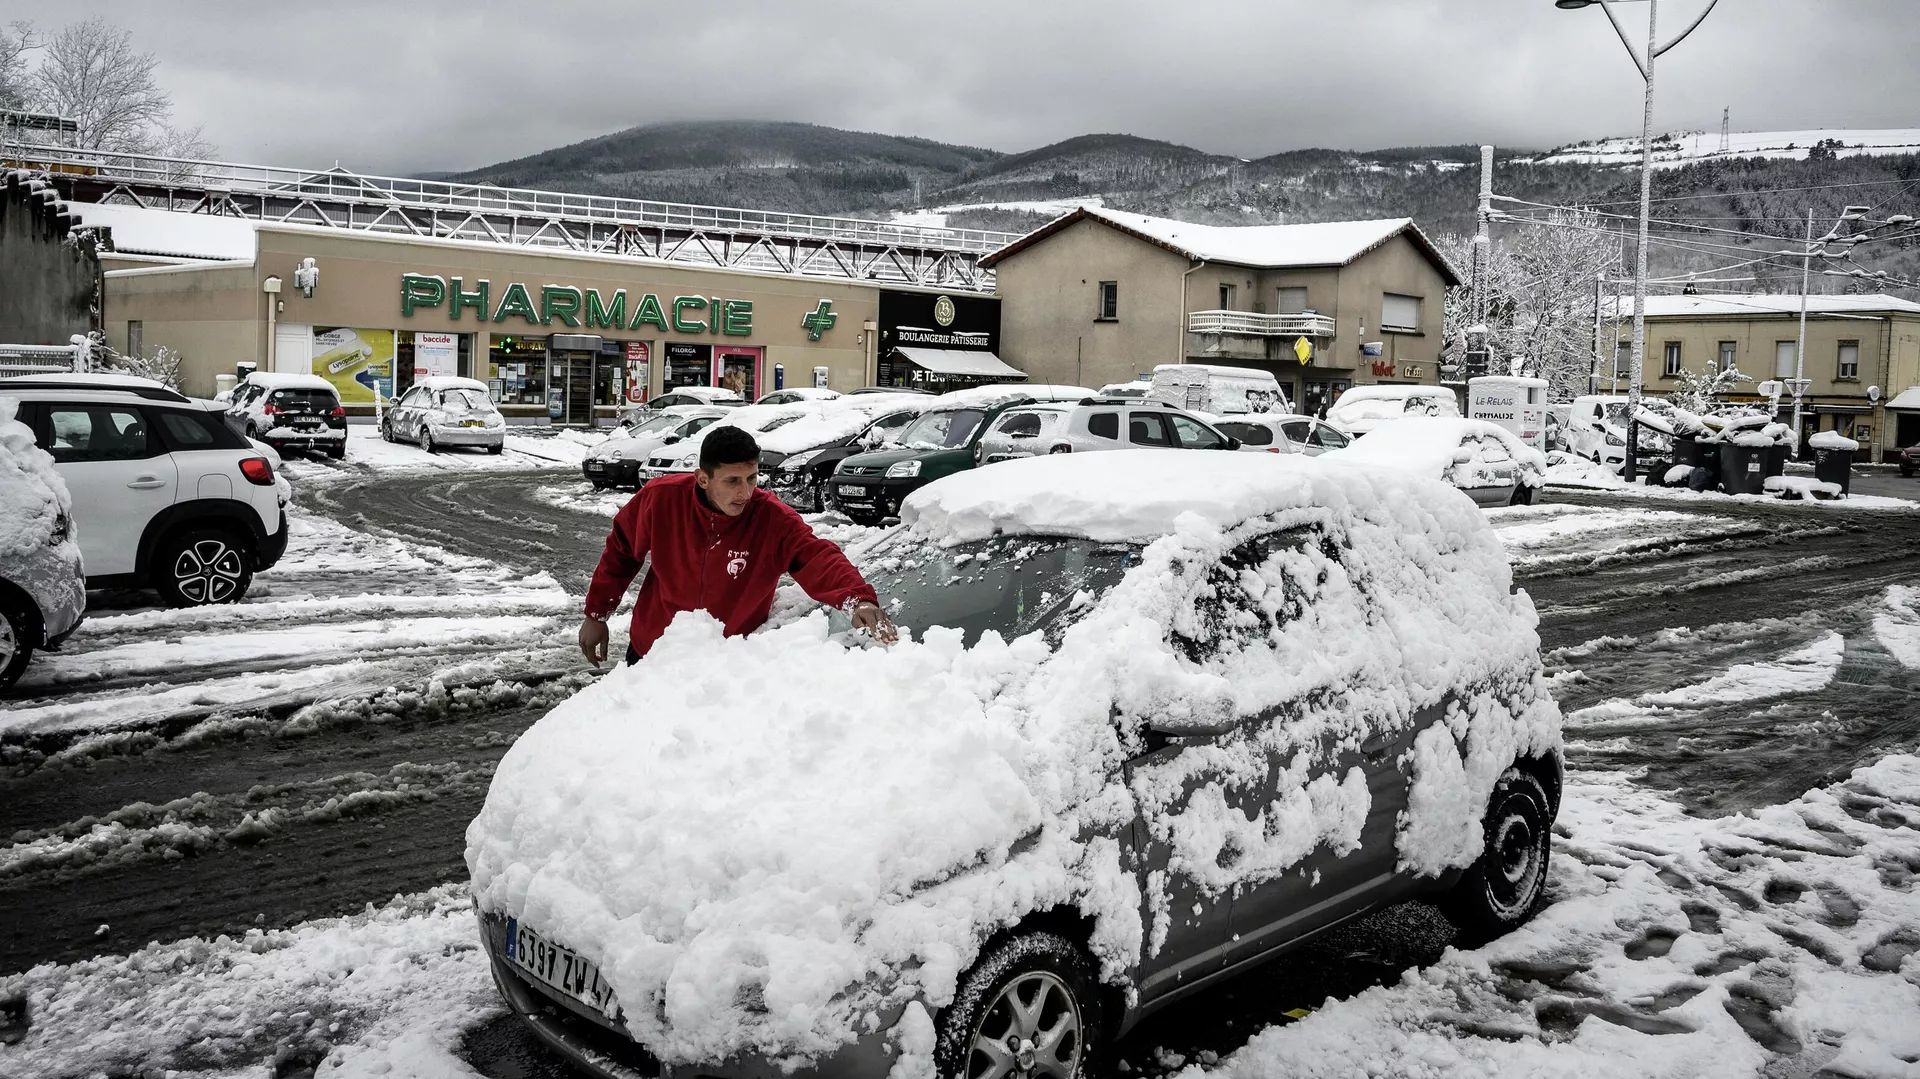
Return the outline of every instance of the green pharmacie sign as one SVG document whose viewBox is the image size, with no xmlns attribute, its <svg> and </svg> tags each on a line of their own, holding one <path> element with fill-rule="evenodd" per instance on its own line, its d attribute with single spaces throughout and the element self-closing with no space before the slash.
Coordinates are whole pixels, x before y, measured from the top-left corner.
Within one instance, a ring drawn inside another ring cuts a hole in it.
<svg viewBox="0 0 1920 1079">
<path fill-rule="evenodd" d="M 609 298 L 598 290 L 550 284 L 541 286 L 537 303 L 527 285 L 512 282 L 495 294 L 488 279 L 477 279 L 469 290 L 464 278 L 408 273 L 401 278 L 401 311 L 404 318 L 423 308 L 444 308 L 450 320 L 459 321 L 469 308 L 478 322 L 503 322 L 516 317 L 535 327 L 561 324 L 567 327 L 629 331 L 650 325 L 664 333 L 748 336 L 752 334 L 753 301 L 678 295 L 665 304 L 657 294 L 645 293 L 630 305 L 626 289 L 615 289 Z"/>
</svg>

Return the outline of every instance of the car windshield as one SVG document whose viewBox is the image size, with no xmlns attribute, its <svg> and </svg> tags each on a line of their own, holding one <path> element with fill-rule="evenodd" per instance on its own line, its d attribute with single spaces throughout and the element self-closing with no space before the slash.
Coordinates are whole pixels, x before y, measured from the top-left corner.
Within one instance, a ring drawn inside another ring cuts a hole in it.
<svg viewBox="0 0 1920 1079">
<path fill-rule="evenodd" d="M 967 443 L 984 417 L 984 412 L 976 409 L 959 409 L 925 413 L 920 417 L 897 439 L 902 445 L 915 449 L 930 450 L 960 447 Z"/>
<path fill-rule="evenodd" d="M 670 414 L 664 414 L 653 417 L 630 429 L 629 433 L 637 436 L 671 429 L 683 421 L 683 417 Z"/>
<path fill-rule="evenodd" d="M 1057 643 L 1060 633 L 1087 611 L 1139 560 L 1138 546 L 1045 536 L 998 537 L 949 547 L 901 532 L 863 558 L 866 575 L 895 621 L 918 635 L 933 625 L 959 629 L 967 646 L 975 644 L 985 630 L 995 630 L 1008 640 L 1036 631 L 1045 631 L 1050 642 Z"/>
<path fill-rule="evenodd" d="M 1623 428 L 1628 425 L 1629 411 L 1626 403 L 1615 402 L 1604 405 L 1605 423 Z"/>
</svg>

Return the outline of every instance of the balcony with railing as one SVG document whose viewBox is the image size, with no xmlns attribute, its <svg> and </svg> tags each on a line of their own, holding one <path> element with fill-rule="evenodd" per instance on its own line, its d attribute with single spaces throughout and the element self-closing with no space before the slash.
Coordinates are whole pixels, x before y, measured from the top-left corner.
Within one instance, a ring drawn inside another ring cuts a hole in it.
<svg viewBox="0 0 1920 1079">
<path fill-rule="evenodd" d="M 1312 313 L 1271 314 L 1258 312 L 1215 309 L 1190 312 L 1187 327 L 1189 333 L 1257 337 L 1332 337 L 1336 331 L 1333 317 Z"/>
</svg>

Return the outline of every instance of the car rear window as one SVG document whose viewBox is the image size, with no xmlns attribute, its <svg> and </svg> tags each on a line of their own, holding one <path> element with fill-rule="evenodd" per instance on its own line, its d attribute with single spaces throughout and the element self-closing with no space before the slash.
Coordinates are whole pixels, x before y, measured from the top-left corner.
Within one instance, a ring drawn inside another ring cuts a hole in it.
<svg viewBox="0 0 1920 1079">
<path fill-rule="evenodd" d="M 1041 418 L 1035 413 L 1017 413 L 1009 416 L 998 425 L 997 432 L 1010 437 L 1034 437 L 1039 435 L 1041 430 Z"/>
<path fill-rule="evenodd" d="M 1096 412 L 1089 417 L 1088 426 L 1089 433 L 1094 436 L 1114 440 L 1118 440 L 1118 412 Z"/>
<path fill-rule="evenodd" d="M 1272 444 L 1273 438 L 1271 430 L 1263 425 L 1240 422 L 1224 422 L 1218 425 L 1219 430 L 1237 439 L 1246 446 L 1266 446 Z"/>
<path fill-rule="evenodd" d="M 277 407 L 307 411 L 330 412 L 337 402 L 332 392 L 315 389 L 275 389 L 268 394 L 267 401 Z"/>
</svg>

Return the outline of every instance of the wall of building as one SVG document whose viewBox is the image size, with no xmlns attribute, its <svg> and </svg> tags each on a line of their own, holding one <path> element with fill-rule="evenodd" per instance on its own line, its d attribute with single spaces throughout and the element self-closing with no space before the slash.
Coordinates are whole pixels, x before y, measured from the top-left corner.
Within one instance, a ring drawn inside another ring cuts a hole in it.
<svg viewBox="0 0 1920 1079">
<path fill-rule="evenodd" d="M 90 233 L 73 234 L 74 219 L 64 215 L 61 203 L 40 197 L 52 189 L 18 171 L 0 170 L 0 343 L 35 345 L 67 345 L 73 335 L 84 335 L 100 327 L 100 265 L 97 249 Z"/>
<path fill-rule="evenodd" d="M 1182 275 L 1191 265 L 1184 257 L 1086 219 L 1001 261 L 995 268 L 1001 305 L 1001 357 L 1037 382 L 1098 387 L 1107 383 L 1129 381 L 1163 363 L 1177 362 L 1183 354 Z M 1110 322 L 1096 319 L 1100 281 L 1118 282 L 1118 317 Z M 1209 305 L 1217 300 L 1217 291 L 1206 293 Z"/>
<path fill-rule="evenodd" d="M 106 274 L 106 316 L 103 326 L 109 346 L 124 353 L 133 351 L 128 324 L 139 322 L 139 349 L 148 354 L 162 345 L 182 356 L 182 390 L 190 395 L 211 396 L 215 391 L 215 375 L 233 372 L 240 361 L 264 362 L 259 324 L 266 312 L 252 263 L 236 263 L 120 270 Z"/>
</svg>

